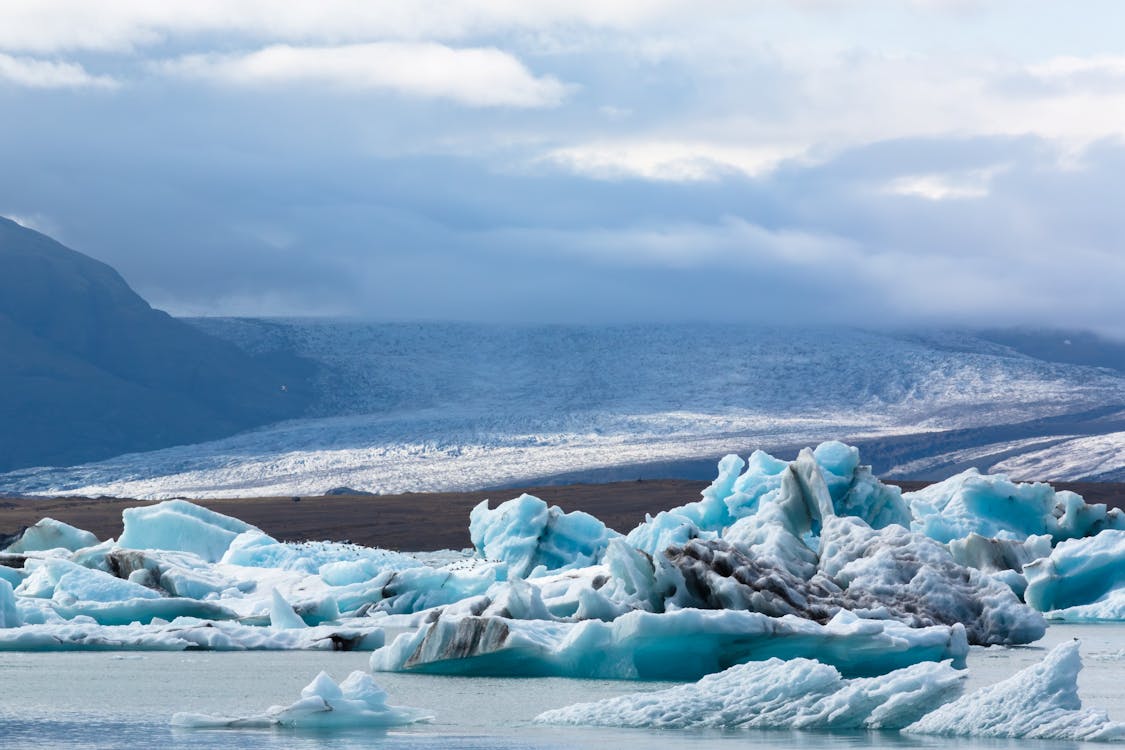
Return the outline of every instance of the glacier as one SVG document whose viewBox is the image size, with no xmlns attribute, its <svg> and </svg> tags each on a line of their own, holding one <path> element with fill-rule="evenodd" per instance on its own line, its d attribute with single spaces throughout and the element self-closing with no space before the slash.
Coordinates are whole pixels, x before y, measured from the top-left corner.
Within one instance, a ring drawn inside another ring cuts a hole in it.
<svg viewBox="0 0 1125 750">
<path fill-rule="evenodd" d="M 1100 455 L 1099 462 L 1012 463 L 1012 476 L 1056 479 L 1125 476 L 1120 432 L 1115 445 L 1095 446 L 1083 431 L 1121 430 L 1125 380 L 1114 371 L 1041 361 L 968 334 L 940 339 L 841 329 L 796 329 L 735 326 L 513 327 L 285 320 L 204 320 L 194 322 L 256 354 L 283 351 L 308 357 L 322 365 L 316 389 L 323 395 L 310 415 L 216 441 L 121 457 L 75 467 L 30 469 L 0 475 L 0 487 L 23 494 L 162 498 L 316 495 L 342 485 L 369 492 L 445 491 L 528 485 L 531 479 L 645 463 L 694 459 L 744 450 L 746 445 L 811 445 L 833 435 L 896 440 L 899 435 L 927 433 L 933 438 L 894 459 L 908 462 L 960 447 L 958 440 L 946 448 L 941 434 L 950 430 L 980 430 L 979 440 L 995 441 L 994 455 L 1004 457 L 1062 437 L 1074 438 L 1073 457 Z M 1025 428 L 1031 420 L 1114 408 L 1119 412 L 1081 423 Z M 923 468 L 896 475 L 934 475 Z M 702 371 L 697 363 L 717 361 L 722 363 Z"/>
<path fill-rule="evenodd" d="M 417 708 L 388 705 L 388 695 L 365 672 L 355 671 L 338 684 L 323 670 L 302 690 L 300 699 L 288 706 L 271 706 L 263 714 L 244 717 L 228 717 L 180 712 L 173 715 L 170 723 L 176 727 L 192 729 L 244 728 L 269 728 L 274 727 L 304 729 L 380 728 L 401 726 L 430 720 L 434 717 L 428 712 Z"/>
</svg>

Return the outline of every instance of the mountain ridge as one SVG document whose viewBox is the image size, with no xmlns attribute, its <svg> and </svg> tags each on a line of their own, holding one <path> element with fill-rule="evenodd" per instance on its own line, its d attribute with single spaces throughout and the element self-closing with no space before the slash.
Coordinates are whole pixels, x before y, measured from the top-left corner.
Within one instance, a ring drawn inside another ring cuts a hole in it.
<svg viewBox="0 0 1125 750">
<path fill-rule="evenodd" d="M 12 426 L 0 438 L 0 470 L 40 465 L 71 464 L 125 453 L 218 438 L 251 427 L 302 414 L 309 400 L 312 365 L 296 356 L 267 362 L 148 305 L 112 267 L 67 247 L 42 234 L 0 216 L 0 392 L 0 423 Z"/>
</svg>

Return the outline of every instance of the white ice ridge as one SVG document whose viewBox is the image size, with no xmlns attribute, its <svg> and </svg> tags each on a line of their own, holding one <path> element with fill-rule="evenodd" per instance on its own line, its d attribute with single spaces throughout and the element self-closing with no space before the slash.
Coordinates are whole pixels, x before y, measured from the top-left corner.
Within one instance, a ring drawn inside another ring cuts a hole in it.
<svg viewBox="0 0 1125 750">
<path fill-rule="evenodd" d="M 388 705 L 388 696 L 374 681 L 370 675 L 356 670 L 338 685 L 327 673 L 321 671 L 301 692 L 301 699 L 288 706 L 271 706 L 263 714 L 244 717 L 228 717 L 180 712 L 173 715 L 171 725 L 183 728 L 263 728 L 273 727 L 326 729 L 330 728 L 385 727 L 400 726 L 433 719 L 429 712 L 418 708 Z"/>
<path fill-rule="evenodd" d="M 1111 721 L 1103 710 L 1083 709 L 1077 688 L 1077 678 L 1082 666 L 1078 641 L 1060 644 L 1048 654 L 1042 662 L 1026 669 L 1001 682 L 966 695 L 933 711 L 904 730 L 909 733 L 955 736 L 1050 739 L 1076 741 L 1125 741 L 1125 724 Z"/>
<path fill-rule="evenodd" d="M 874 678 L 845 679 L 835 668 L 810 659 L 774 660 L 738 665 L 695 682 L 660 691 L 625 695 L 597 702 L 577 704 L 541 713 L 535 720 L 539 723 L 673 729 L 691 728 L 829 730 L 868 729 L 899 729 L 917 720 L 933 708 L 960 694 L 964 674 L 945 663 L 921 663 Z"/>
</svg>

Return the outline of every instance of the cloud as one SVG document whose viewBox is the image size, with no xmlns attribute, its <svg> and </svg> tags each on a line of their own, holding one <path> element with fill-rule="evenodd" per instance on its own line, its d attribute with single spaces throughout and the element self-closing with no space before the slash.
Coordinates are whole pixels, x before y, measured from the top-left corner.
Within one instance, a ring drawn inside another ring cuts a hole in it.
<svg viewBox="0 0 1125 750">
<path fill-rule="evenodd" d="M 76 63 L 42 60 L 25 57 L 19 57 L 0 53 L 0 81 L 27 88 L 44 89 L 75 88 L 116 88 L 119 83 L 110 76 L 93 75 L 87 72 L 84 67 Z"/>
<path fill-rule="evenodd" d="M 138 0 L 106 0 L 94 4 L 83 0 L 36 0 L 32 2 L 4 3 L 0 8 L 0 49 L 42 52 L 69 50 L 124 51 L 159 44 L 173 38 L 220 33 L 244 38 L 275 41 L 336 43 L 390 39 L 409 40 L 432 39 L 448 40 L 522 30 L 536 30 L 571 24 L 595 28 L 626 28 L 688 6 L 662 0 L 539 0 L 532 2 L 517 0 L 323 0 L 315 3 L 280 3 L 269 0 L 195 0 L 185 3 Z"/>
<path fill-rule="evenodd" d="M 293 84 L 324 85 L 359 91 L 384 90 L 410 96 L 450 100 L 474 107 L 507 107 L 530 108 L 558 106 L 570 88 L 551 76 L 535 77 L 516 57 L 495 48 L 454 48 L 432 43 L 381 42 L 329 47 L 299 47 L 276 45 L 242 55 L 191 55 L 163 63 L 159 67 L 163 72 L 225 84 L 245 86 L 273 86 Z"/>
<path fill-rule="evenodd" d="M 1004 165 L 982 169 L 919 174 L 910 174 L 894 178 L 887 183 L 886 188 L 887 192 L 900 195 L 915 196 L 931 200 L 972 199 L 985 197 L 989 194 L 991 179 L 1006 167 Z"/>
<path fill-rule="evenodd" d="M 637 140 L 591 142 L 552 149 L 540 161 L 561 166 L 577 174 L 607 180 L 640 178 L 644 179 L 688 182 L 719 179 L 732 173 L 754 176 L 766 174 L 786 159 L 798 157 L 804 152 L 804 147 L 733 145 L 701 141 Z"/>
</svg>

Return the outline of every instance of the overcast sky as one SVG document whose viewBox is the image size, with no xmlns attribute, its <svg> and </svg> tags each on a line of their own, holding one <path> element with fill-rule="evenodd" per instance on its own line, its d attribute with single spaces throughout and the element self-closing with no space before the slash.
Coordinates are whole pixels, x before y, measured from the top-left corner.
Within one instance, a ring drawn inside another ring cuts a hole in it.
<svg viewBox="0 0 1125 750">
<path fill-rule="evenodd" d="M 141 0 L 0 0 L 0 212 L 113 265 L 153 304 L 178 314 L 344 314 L 379 318 L 573 322 L 700 319 L 888 324 L 1084 325 L 1120 335 L 1125 303 L 1125 3 L 1105 2 L 930 0 L 547 1 L 199 0 L 178 3 Z"/>
</svg>

